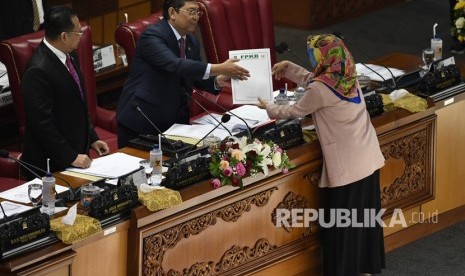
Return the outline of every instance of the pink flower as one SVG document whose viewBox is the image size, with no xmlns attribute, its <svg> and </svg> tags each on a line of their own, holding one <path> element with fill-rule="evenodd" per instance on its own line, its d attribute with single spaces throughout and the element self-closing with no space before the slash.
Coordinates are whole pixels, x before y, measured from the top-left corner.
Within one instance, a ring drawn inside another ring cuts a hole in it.
<svg viewBox="0 0 465 276">
<path fill-rule="evenodd" d="M 223 171 L 223 175 L 228 176 L 228 177 L 232 175 L 232 168 L 230 167 L 226 167 Z"/>
<path fill-rule="evenodd" d="M 240 163 L 237 163 L 235 167 L 237 175 L 242 177 L 243 176 L 244 176 L 246 172 L 246 168 L 244 167 L 243 163 L 239 162 Z"/>
<path fill-rule="evenodd" d="M 237 187 L 241 184 L 241 180 L 237 178 L 233 177 L 232 180 L 232 186 Z"/>
<path fill-rule="evenodd" d="M 284 151 L 279 147 L 276 147 L 275 151 L 281 153 Z"/>
<path fill-rule="evenodd" d="M 284 174 L 287 174 L 288 172 L 288 168 L 286 167 L 285 166 L 282 170 L 283 175 Z"/>
<path fill-rule="evenodd" d="M 212 183 L 214 188 L 219 188 L 221 187 L 221 183 L 219 179 L 215 178 L 216 179 L 213 179 L 211 183 Z"/>
</svg>

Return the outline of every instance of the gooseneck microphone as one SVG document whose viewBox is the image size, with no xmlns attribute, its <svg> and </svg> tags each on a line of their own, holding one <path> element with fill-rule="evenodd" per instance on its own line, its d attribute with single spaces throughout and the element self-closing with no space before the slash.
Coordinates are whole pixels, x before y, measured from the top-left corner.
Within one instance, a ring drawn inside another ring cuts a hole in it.
<svg viewBox="0 0 465 276">
<path fill-rule="evenodd" d="M 309 61 L 302 58 L 293 52 L 292 50 L 287 43 L 283 42 L 279 43 L 281 44 L 276 45 L 276 51 L 280 54 L 281 54 L 285 51 L 291 54 L 296 58 L 306 65 L 310 65 Z"/>
<path fill-rule="evenodd" d="M 206 100 L 214 105 L 226 113 L 223 115 L 229 114 L 237 118 L 243 122 L 245 124 L 248 136 L 248 138 L 249 138 L 251 142 L 253 139 L 252 133 L 250 128 L 246 121 L 246 120 L 230 111 L 229 110 L 210 99 L 206 97 L 200 93 L 195 90 L 193 91 L 202 98 Z M 229 121 L 230 117 L 228 120 Z"/>
<path fill-rule="evenodd" d="M 48 172 L 38 167 L 26 162 L 16 158 L 12 157 L 7 150 L 2 149 L 1 151 L 0 149 L 0 157 L 10 159 L 14 161 L 19 164 L 22 168 L 24 168 L 30 172 L 31 174 L 40 179 L 42 178 L 35 172 L 30 168 L 32 168 L 37 170 L 43 173 L 47 173 Z M 62 181 L 68 186 L 70 195 L 67 199 L 72 201 L 78 199 L 78 197 L 76 197 L 76 192 L 80 190 L 80 186 L 76 191 L 74 189 L 66 179 L 60 177 L 55 175 L 56 178 L 61 180 Z"/>
<path fill-rule="evenodd" d="M 223 122 L 221 122 L 208 110 L 201 104 L 195 99 L 187 92 L 185 92 L 186 95 L 200 107 L 201 107 L 204 112 L 205 112 L 219 124 L 222 125 L 229 134 L 231 136 L 233 136 L 230 130 L 224 125 L 223 126 Z M 229 121 L 230 117 L 228 120 Z"/>
<path fill-rule="evenodd" d="M 161 136 L 165 141 L 169 144 L 173 151 L 177 151 L 175 150 L 177 149 L 171 140 L 166 137 L 163 133 L 153 122 L 142 110 L 139 105 L 136 101 L 133 101 L 132 103 L 132 107 L 138 111 L 153 127 Z M 175 156 L 177 159 L 178 155 L 178 152 L 175 152 Z"/>
<path fill-rule="evenodd" d="M 182 155 L 182 157 L 177 159 L 176 161 L 178 161 L 182 160 L 187 157 L 193 152 L 195 152 L 195 149 L 200 142 L 202 141 L 215 130 L 223 123 L 227 123 L 230 119 L 231 118 L 229 114 L 223 114 L 221 118 L 221 122 L 219 123 L 204 136 L 195 143 L 191 148 L 192 150 L 187 151 L 186 153 Z"/>
</svg>

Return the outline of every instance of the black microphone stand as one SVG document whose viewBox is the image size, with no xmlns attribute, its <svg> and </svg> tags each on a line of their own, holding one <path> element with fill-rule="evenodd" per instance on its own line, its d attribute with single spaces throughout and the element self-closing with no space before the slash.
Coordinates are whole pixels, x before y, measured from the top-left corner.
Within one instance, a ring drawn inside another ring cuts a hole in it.
<svg viewBox="0 0 465 276">
<path fill-rule="evenodd" d="M 194 90 L 194 94 L 195 93 L 204 99 L 208 101 L 214 105 L 222 110 L 224 111 L 222 112 L 228 113 L 242 121 L 245 124 L 248 136 L 251 142 L 253 139 L 252 133 L 250 128 L 245 119 L 242 118 L 217 103 Z"/>
</svg>

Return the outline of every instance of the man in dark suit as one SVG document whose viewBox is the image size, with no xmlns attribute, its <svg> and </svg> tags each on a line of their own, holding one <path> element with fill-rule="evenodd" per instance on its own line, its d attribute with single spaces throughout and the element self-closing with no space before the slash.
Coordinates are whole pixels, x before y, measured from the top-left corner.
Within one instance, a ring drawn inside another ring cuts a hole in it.
<svg viewBox="0 0 465 276">
<path fill-rule="evenodd" d="M 77 48 L 82 32 L 80 23 L 76 14 L 72 9 L 64 6 L 53 7 L 46 13 L 44 23 L 45 37 L 31 58 L 28 64 L 22 80 L 22 93 L 24 98 L 26 121 L 24 147 L 22 156 L 23 160 L 41 168 L 46 169 L 46 159 L 50 157 L 51 171 L 62 170 L 69 166 L 84 168 L 90 167 L 91 161 L 88 155 L 89 148 L 96 150 L 100 155 L 107 154 L 109 150 L 108 145 L 97 137 L 90 119 L 87 106 L 85 88 L 82 75 L 76 58 L 70 57 L 70 53 Z"/>
<path fill-rule="evenodd" d="M 136 47 L 136 52 L 131 66 L 130 73 L 117 106 L 118 136 L 118 147 L 125 147 L 129 141 L 141 134 L 156 133 L 153 127 L 133 108 L 132 103 L 137 102 L 140 107 L 162 132 L 175 123 L 189 124 L 189 111 L 190 95 L 194 86 L 203 90 L 216 94 L 220 92 L 221 86 L 230 85 L 231 77 L 245 79 L 249 76 L 249 72 L 236 64 L 237 60 L 230 59 L 220 64 L 208 64 L 200 60 L 200 46 L 193 33 L 201 16 L 197 1 L 189 0 L 166 0 L 163 9 L 163 20 L 147 28 L 140 37 Z M 184 43 L 180 42 L 180 38 L 184 39 Z"/>
<path fill-rule="evenodd" d="M 46 9 L 46 0 L 0 0 L 0 41 L 6 39 L 33 32 L 38 30 L 43 22 L 43 16 Z M 34 9 L 37 14 L 39 26 L 34 26 Z"/>
</svg>

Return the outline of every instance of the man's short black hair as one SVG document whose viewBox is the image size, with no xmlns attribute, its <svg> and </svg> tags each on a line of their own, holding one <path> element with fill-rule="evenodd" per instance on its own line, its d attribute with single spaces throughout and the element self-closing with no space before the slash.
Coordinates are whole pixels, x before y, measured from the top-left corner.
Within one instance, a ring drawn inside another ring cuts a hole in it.
<svg viewBox="0 0 465 276">
<path fill-rule="evenodd" d="M 58 38 L 62 32 L 73 31 L 74 27 L 72 20 L 73 17 L 77 16 L 76 12 L 72 9 L 66 6 L 53 6 L 47 11 L 44 17 L 44 24 L 45 36 L 47 39 L 54 40 Z"/>
<path fill-rule="evenodd" d="M 186 2 L 194 2 L 192 1 L 198 2 L 195 0 L 165 0 L 163 8 L 163 18 L 166 20 L 170 19 L 169 18 L 168 10 L 171 6 L 172 7 L 177 11 L 179 11 L 179 7 L 180 8 L 185 5 Z"/>
</svg>

